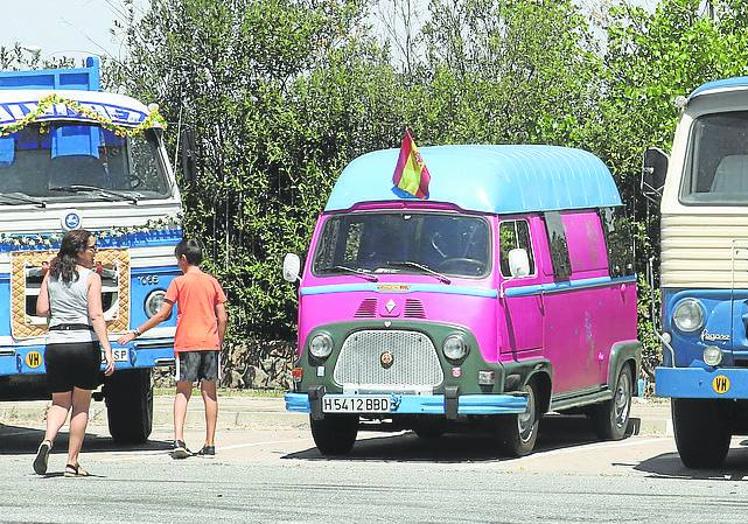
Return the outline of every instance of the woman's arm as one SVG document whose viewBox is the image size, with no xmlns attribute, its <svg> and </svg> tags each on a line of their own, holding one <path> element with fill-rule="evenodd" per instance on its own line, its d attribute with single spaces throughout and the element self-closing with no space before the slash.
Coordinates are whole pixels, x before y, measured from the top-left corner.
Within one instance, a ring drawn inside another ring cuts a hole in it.
<svg viewBox="0 0 748 524">
<path fill-rule="evenodd" d="M 107 365 L 104 375 L 109 376 L 114 372 L 114 364 L 111 346 L 108 337 L 106 325 L 104 318 L 101 297 L 102 284 L 100 276 L 92 272 L 89 278 L 88 297 L 88 315 L 95 332 L 104 351 Z"/>
<path fill-rule="evenodd" d="M 37 298 L 36 307 L 36 315 L 42 317 L 49 317 L 50 313 L 50 306 L 48 290 L 48 272 L 44 277 L 41 285 L 39 294 Z"/>
</svg>

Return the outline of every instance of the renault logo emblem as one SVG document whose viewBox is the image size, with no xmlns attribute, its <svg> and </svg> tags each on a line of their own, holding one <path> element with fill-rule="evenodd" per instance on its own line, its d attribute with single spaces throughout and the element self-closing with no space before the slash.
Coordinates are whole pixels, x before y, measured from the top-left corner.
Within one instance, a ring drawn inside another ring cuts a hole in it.
<svg viewBox="0 0 748 524">
<path fill-rule="evenodd" d="M 385 369 L 389 369 L 392 365 L 394 361 L 394 357 L 392 353 L 388 351 L 383 351 L 380 356 L 380 362 L 381 366 Z"/>
</svg>

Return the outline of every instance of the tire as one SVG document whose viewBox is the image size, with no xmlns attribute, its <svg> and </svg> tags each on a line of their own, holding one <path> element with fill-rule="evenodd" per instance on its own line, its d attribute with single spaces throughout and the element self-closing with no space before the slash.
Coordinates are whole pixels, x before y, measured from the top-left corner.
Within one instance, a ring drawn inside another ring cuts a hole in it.
<svg viewBox="0 0 748 524">
<path fill-rule="evenodd" d="M 500 448 L 506 454 L 513 457 L 525 456 L 533 451 L 537 439 L 540 417 L 537 386 L 533 382 L 529 382 L 521 389 L 527 393 L 528 404 L 525 413 L 517 415 L 503 416 L 499 417 L 498 433 Z"/>
<path fill-rule="evenodd" d="M 728 414 L 719 401 L 704 399 L 671 399 L 671 408 L 675 441 L 681 460 L 686 467 L 695 469 L 716 468 L 721 466 L 728 452 L 732 435 L 729 426 Z"/>
<path fill-rule="evenodd" d="M 346 455 L 351 451 L 355 443 L 357 435 L 359 421 L 357 415 L 326 415 L 324 419 L 320 420 L 315 420 L 310 417 L 310 422 L 313 439 L 321 454 L 325 456 L 329 456 Z"/>
<path fill-rule="evenodd" d="M 153 413 L 153 392 L 152 369 L 142 369 L 117 371 L 112 376 L 105 378 L 104 392 L 106 405 L 109 430 L 114 441 L 119 444 L 141 444 L 146 442 L 152 431 Z"/>
<path fill-rule="evenodd" d="M 627 432 L 631 409 L 633 386 L 633 377 L 630 365 L 624 365 L 620 371 L 616 380 L 613 399 L 592 407 L 589 416 L 593 424 L 595 432 L 601 440 L 610 440 L 615 441 L 624 439 Z"/>
</svg>

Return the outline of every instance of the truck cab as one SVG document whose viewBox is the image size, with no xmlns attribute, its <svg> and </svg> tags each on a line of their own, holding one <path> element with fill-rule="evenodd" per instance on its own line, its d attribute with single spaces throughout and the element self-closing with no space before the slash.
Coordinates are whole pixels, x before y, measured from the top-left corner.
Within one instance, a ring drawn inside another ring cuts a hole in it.
<svg viewBox="0 0 748 524">
<path fill-rule="evenodd" d="M 748 267 L 748 78 L 740 77 L 706 83 L 677 101 L 683 111 L 676 130 L 670 157 L 652 148 L 645 155 L 644 184 L 651 194 L 661 200 L 661 280 L 662 302 L 661 335 L 664 362 L 656 370 L 656 395 L 671 398 L 673 426 L 678 450 L 684 465 L 695 468 L 717 467 L 725 460 L 733 434 L 748 434 Z"/>
<path fill-rule="evenodd" d="M 50 398 L 46 387 L 44 356 L 48 319 L 36 317 L 36 305 L 45 265 L 55 256 L 64 233 L 82 227 L 94 233 L 99 247 L 95 267 L 101 276 L 103 287 L 102 300 L 116 364 L 115 375 L 102 379 L 103 387 L 93 398 L 106 399 L 110 432 L 117 442 L 141 442 L 146 440 L 152 429 L 152 368 L 173 365 L 174 319 L 123 348 L 114 340 L 158 311 L 170 281 L 180 273 L 172 251 L 181 238 L 179 219 L 181 200 L 163 142 L 164 125 L 156 110 L 130 97 L 99 91 L 99 59 L 89 58 L 83 68 L 28 71 L 0 72 L 0 401 Z"/>
</svg>

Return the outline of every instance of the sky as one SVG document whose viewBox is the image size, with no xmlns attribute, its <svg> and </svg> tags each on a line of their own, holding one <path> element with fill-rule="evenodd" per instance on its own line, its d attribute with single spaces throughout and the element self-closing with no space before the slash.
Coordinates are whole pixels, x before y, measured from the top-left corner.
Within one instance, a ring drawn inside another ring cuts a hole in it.
<svg viewBox="0 0 748 524">
<path fill-rule="evenodd" d="M 118 58 L 125 54 L 120 39 L 115 38 L 110 32 L 115 19 L 123 19 L 122 0 L 0 0 L 0 13 L 2 13 L 2 31 L 0 31 L 0 45 L 11 46 L 16 42 L 29 49 L 40 49 L 42 58 L 51 58 L 62 55 L 79 58 L 93 54 Z M 147 0 L 135 0 L 135 7 L 142 10 L 147 4 Z"/>
<path fill-rule="evenodd" d="M 0 31 L 0 45 L 8 47 L 18 42 L 29 50 L 40 50 L 42 58 L 52 58 L 62 55 L 78 59 L 92 54 L 122 58 L 126 52 L 120 40 L 109 32 L 115 19 L 124 19 L 122 0 L 0 0 L 0 13 L 2 13 L 2 31 Z M 134 0 L 135 9 L 142 10 L 148 6 L 148 0 Z M 636 3 L 650 7 L 655 6 L 658 0 L 632 0 Z M 580 5 L 592 4 L 611 0 L 577 0 Z"/>
</svg>

